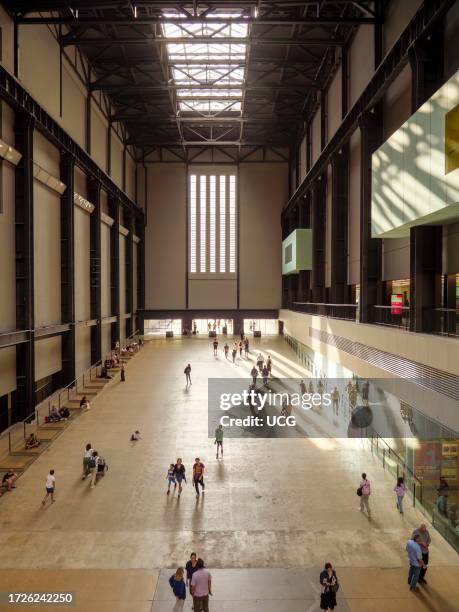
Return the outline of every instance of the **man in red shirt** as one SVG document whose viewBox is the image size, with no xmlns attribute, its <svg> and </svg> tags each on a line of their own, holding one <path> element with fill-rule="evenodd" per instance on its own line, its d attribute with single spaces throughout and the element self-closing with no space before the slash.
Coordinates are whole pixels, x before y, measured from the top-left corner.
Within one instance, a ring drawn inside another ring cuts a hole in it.
<svg viewBox="0 0 459 612">
<path fill-rule="evenodd" d="M 203 480 L 204 471 L 205 467 L 203 463 L 201 462 L 199 457 L 197 457 L 193 466 L 193 480 L 197 495 L 198 498 L 200 494 L 199 489 L 200 484 L 204 493 L 205 486 Z"/>
</svg>

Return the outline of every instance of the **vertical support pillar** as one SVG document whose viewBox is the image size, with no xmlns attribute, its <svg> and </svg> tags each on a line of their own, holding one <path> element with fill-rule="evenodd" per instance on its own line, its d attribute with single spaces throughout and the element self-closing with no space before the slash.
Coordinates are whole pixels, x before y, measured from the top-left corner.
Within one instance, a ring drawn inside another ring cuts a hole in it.
<svg viewBox="0 0 459 612">
<path fill-rule="evenodd" d="M 100 181 L 94 178 L 88 178 L 88 199 L 95 207 L 90 217 L 90 297 L 91 319 L 97 319 L 97 324 L 91 327 L 91 364 L 96 363 L 102 359 L 102 322 L 101 299 L 101 196 L 101 186 Z"/>
<path fill-rule="evenodd" d="M 366 323 L 371 321 L 372 307 L 382 300 L 382 244 L 381 239 L 371 238 L 371 164 L 372 154 L 382 142 L 382 124 L 379 107 L 372 112 L 368 112 L 362 115 L 360 122 L 361 138 L 361 194 L 360 221 L 361 232 L 360 255 L 360 321 Z"/>
<path fill-rule="evenodd" d="M 15 169 L 15 249 L 16 271 L 16 329 L 29 330 L 28 341 L 16 346 L 16 389 L 12 414 L 12 422 L 21 421 L 34 411 L 35 402 L 34 303 L 34 248 L 33 225 L 33 142 L 34 120 L 31 116 L 17 112 L 15 122 L 15 147 L 22 155 L 21 159 Z"/>
<path fill-rule="evenodd" d="M 130 336 L 135 330 L 133 329 L 134 315 L 134 276 L 133 278 L 134 271 L 133 266 L 134 256 L 133 252 L 134 248 L 134 240 L 133 240 L 135 229 L 135 220 L 132 214 L 130 213 L 126 223 L 129 230 L 129 234 L 126 238 L 126 260 L 125 264 L 126 282 L 126 312 L 130 313 L 131 317 L 126 320 L 126 337 Z"/>
<path fill-rule="evenodd" d="M 348 232 L 348 187 L 349 165 L 349 152 L 348 145 L 345 145 L 342 150 L 333 156 L 331 161 L 332 177 L 331 229 L 331 276 L 330 301 L 337 304 L 345 303 L 346 299 L 347 277 L 347 254 Z"/>
<path fill-rule="evenodd" d="M 297 300 L 303 302 L 310 302 L 311 270 L 300 270 L 298 276 Z M 308 193 L 303 199 L 299 206 L 299 218 L 298 227 L 302 229 L 311 227 L 311 223 L 310 216 L 311 218 L 310 205 L 310 194 Z"/>
<path fill-rule="evenodd" d="M 326 201 L 326 180 L 325 175 L 320 175 L 314 182 L 312 186 L 311 199 L 311 217 L 312 239 L 312 268 L 311 279 L 312 301 L 316 303 L 321 303 L 324 301 L 325 289 L 325 223 Z"/>
<path fill-rule="evenodd" d="M 75 160 L 71 154 L 64 153 L 61 157 L 60 173 L 61 179 L 66 185 L 66 189 L 61 198 L 61 323 L 70 323 L 70 329 L 62 335 L 62 385 L 65 386 L 71 383 L 75 378 L 75 293 L 74 272 L 75 268 L 74 259 L 75 255 L 74 244 L 74 182 Z"/>
<path fill-rule="evenodd" d="M 435 320 L 432 309 L 441 307 L 442 245 L 442 226 L 417 226 L 410 229 L 410 330 L 418 332 L 434 332 Z"/>
<path fill-rule="evenodd" d="M 110 264 L 111 280 L 110 278 L 111 288 L 111 316 L 116 316 L 116 321 L 111 324 L 111 348 L 113 349 L 120 338 L 120 293 L 119 270 L 119 237 L 120 215 L 120 207 L 118 199 L 109 195 L 108 207 L 109 205 L 109 215 L 115 220 L 110 231 L 110 256 L 111 260 Z"/>
<path fill-rule="evenodd" d="M 136 228 L 137 236 L 141 239 L 137 246 L 137 310 L 142 312 L 145 308 L 145 217 L 143 216 L 137 219 Z"/>
<path fill-rule="evenodd" d="M 443 81 L 444 47 L 444 24 L 442 19 L 439 24 L 427 35 L 416 41 L 409 51 L 409 59 L 412 72 L 412 80 L 411 101 L 412 113 L 414 113 L 424 102 L 428 100 L 441 85 Z"/>
</svg>

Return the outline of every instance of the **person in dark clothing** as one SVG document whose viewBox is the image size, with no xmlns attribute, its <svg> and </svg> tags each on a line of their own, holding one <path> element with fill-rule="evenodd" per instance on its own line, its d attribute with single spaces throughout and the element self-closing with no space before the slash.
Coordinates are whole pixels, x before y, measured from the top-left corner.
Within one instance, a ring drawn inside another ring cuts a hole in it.
<svg viewBox="0 0 459 612">
<path fill-rule="evenodd" d="M 184 570 L 180 566 L 176 571 L 169 579 L 169 583 L 176 598 L 176 602 L 173 609 L 173 612 L 178 612 L 183 610 L 184 604 L 186 597 L 186 588 L 184 578 Z"/>
<path fill-rule="evenodd" d="M 186 585 L 190 590 L 190 595 L 191 593 L 191 580 L 194 573 L 198 569 L 197 564 L 197 557 L 196 553 L 192 552 L 190 556 L 190 560 L 186 563 L 185 567 L 186 571 Z"/>
<path fill-rule="evenodd" d="M 336 601 L 336 592 L 339 587 L 337 576 L 335 571 L 330 563 L 326 563 L 324 569 L 320 574 L 320 582 L 322 589 L 320 601 L 320 610 L 333 610 L 337 604 Z"/>
<path fill-rule="evenodd" d="M 121 382 L 125 382 L 125 368 L 123 364 L 121 367 Z"/>
<path fill-rule="evenodd" d="M 184 373 L 186 377 L 186 387 L 191 386 L 191 365 L 188 363 L 184 371 Z"/>
</svg>

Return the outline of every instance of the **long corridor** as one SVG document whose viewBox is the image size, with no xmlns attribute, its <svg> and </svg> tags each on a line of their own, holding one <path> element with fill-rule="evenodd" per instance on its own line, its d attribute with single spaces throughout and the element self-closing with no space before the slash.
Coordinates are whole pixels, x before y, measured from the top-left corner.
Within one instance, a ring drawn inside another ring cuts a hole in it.
<svg viewBox="0 0 459 612">
<path fill-rule="evenodd" d="M 216 460 L 214 443 L 207 433 L 207 378 L 248 376 L 258 351 L 273 354 L 274 376 L 302 376 L 304 372 L 286 343 L 278 337 L 252 341 L 250 359 L 225 360 L 221 341 L 217 358 L 208 339 L 152 340 L 128 363 L 125 383 L 114 380 L 82 415 L 45 451 L 20 479 L 16 490 L 0 500 L 0 590 L 44 588 L 74 590 L 77 610 L 125 610 L 165 612 L 174 606 L 166 582 L 170 569 L 184 564 L 194 550 L 214 573 L 213 611 L 281 610 L 287 612 L 318 609 L 318 574 L 326 560 L 334 563 L 341 581 L 340 609 L 356 611 L 383 610 L 453 610 L 458 593 L 459 558 L 433 529 L 428 586 L 415 596 L 406 589 L 405 544 L 413 528 L 423 522 L 422 514 L 407 505 L 404 517 L 396 512 L 392 480 L 359 441 L 328 438 L 250 439 L 226 439 L 224 460 Z M 169 464 L 182 456 L 189 474 L 196 455 L 206 464 L 206 494 L 197 500 L 189 481 L 180 500 L 176 494 L 166 495 L 166 475 Z M 110 469 L 94 490 L 81 477 L 82 452 L 88 441 L 105 457 Z M 360 512 L 355 491 L 362 471 L 366 471 L 373 485 L 371 521 Z M 56 504 L 42 509 L 40 505 L 48 469 L 56 469 Z M 186 391 L 183 370 L 187 362 L 192 364 L 192 387 Z M 130 434 L 138 428 L 143 438 L 132 444 Z"/>
</svg>

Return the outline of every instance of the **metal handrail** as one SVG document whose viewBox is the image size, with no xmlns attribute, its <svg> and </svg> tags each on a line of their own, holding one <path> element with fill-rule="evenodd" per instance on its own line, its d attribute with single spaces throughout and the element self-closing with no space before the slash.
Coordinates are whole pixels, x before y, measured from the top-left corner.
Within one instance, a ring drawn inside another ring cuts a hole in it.
<svg viewBox="0 0 459 612">
<path fill-rule="evenodd" d="M 82 388 L 84 389 L 86 380 L 92 381 L 94 370 L 97 378 L 98 369 L 103 364 L 101 359 L 83 372 L 66 386 L 54 392 L 44 400 L 35 406 L 34 410 L 23 420 L 15 423 L 4 431 L 0 433 L 0 456 L 3 454 L 1 448 L 3 443 L 7 448 L 9 454 L 21 438 L 25 440 L 30 433 L 34 433 L 39 429 L 39 425 L 40 412 L 47 409 L 48 417 L 50 413 L 52 405 L 57 405 L 60 410 L 62 398 L 66 396 L 66 401 L 69 401 L 72 393 L 78 394 L 78 384 L 82 382 Z M 130 341 L 140 334 L 138 329 L 128 337 L 120 341 L 120 348 L 127 345 Z M 8 439 L 8 444 L 6 444 L 5 439 Z M 34 423 L 32 428 L 29 426 Z"/>
</svg>

